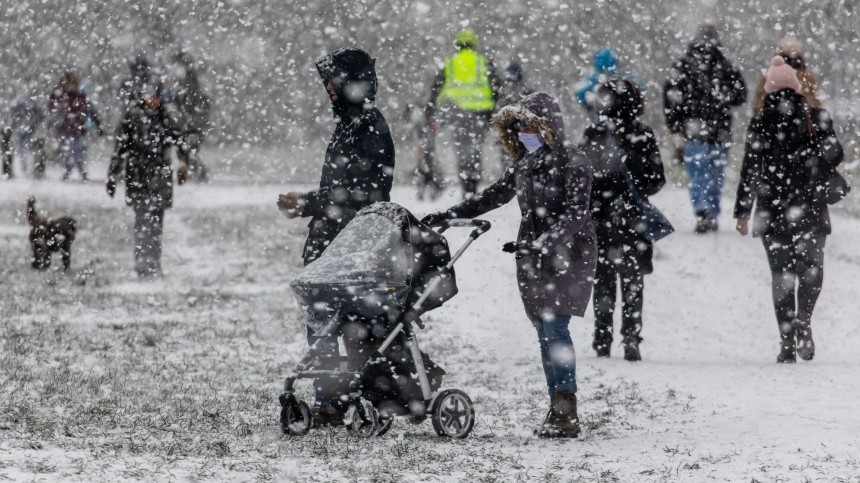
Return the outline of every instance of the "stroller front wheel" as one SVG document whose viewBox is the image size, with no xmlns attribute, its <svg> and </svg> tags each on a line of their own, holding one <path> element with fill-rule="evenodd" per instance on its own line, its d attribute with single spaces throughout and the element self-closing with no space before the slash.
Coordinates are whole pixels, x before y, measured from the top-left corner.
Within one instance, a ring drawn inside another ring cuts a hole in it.
<svg viewBox="0 0 860 483">
<path fill-rule="evenodd" d="M 297 401 L 293 400 L 288 402 L 281 407 L 280 420 L 282 430 L 286 435 L 299 436 L 306 434 L 311 429 L 312 423 L 312 419 L 309 407 L 304 401 Z"/>
<path fill-rule="evenodd" d="M 433 400 L 430 413 L 431 422 L 436 433 L 441 436 L 459 439 L 467 437 L 473 428 L 475 421 L 475 415 L 473 403 L 466 393 L 457 389 L 447 389 L 440 392 Z"/>
<path fill-rule="evenodd" d="M 344 420 L 345 425 L 348 432 L 362 438 L 369 438 L 377 435 L 383 429 L 381 425 L 378 411 L 367 399 L 359 398 L 356 402 L 350 405 L 346 413 Z"/>
</svg>

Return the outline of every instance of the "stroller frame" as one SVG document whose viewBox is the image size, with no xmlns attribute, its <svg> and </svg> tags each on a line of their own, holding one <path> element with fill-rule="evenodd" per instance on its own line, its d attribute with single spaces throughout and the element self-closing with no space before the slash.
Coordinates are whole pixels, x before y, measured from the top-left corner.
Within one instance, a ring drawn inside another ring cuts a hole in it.
<svg viewBox="0 0 860 483">
<path fill-rule="evenodd" d="M 314 426 L 308 405 L 295 396 L 295 384 L 297 380 L 332 376 L 351 377 L 347 402 L 348 409 L 344 420 L 347 430 L 361 437 L 380 436 L 389 430 L 394 417 L 381 415 L 371 402 L 361 396 L 360 385 L 361 375 L 375 359 L 382 357 L 400 334 L 404 335 L 406 347 L 411 355 L 423 399 L 425 414 L 412 416 L 412 421 L 417 424 L 424 421 L 428 412 L 437 435 L 463 439 L 471 432 L 475 419 L 473 404 L 467 394 L 457 389 L 448 389 L 433 393 L 413 324 L 423 329 L 423 324 L 419 318 L 409 322 L 401 315 L 379 347 L 355 370 L 347 370 L 347 357 L 337 356 L 330 358 L 336 365 L 338 369 L 313 369 L 312 364 L 321 339 L 315 342 L 284 382 L 284 391 L 279 397 L 281 427 L 285 434 L 297 436 L 305 434 Z M 445 268 L 450 270 L 472 243 L 491 228 L 490 221 L 475 219 L 453 219 L 440 222 L 437 231 L 441 234 L 449 228 L 474 228 L 464 243 L 451 258 Z M 442 275 L 434 278 L 411 308 L 418 310 L 444 279 Z"/>
</svg>

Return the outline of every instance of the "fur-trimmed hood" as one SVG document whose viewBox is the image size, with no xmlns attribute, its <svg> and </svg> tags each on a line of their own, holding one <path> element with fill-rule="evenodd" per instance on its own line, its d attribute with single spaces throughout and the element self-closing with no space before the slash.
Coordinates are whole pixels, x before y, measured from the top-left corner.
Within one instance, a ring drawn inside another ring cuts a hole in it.
<svg viewBox="0 0 860 483">
<path fill-rule="evenodd" d="M 517 132 L 512 126 L 518 120 L 528 129 L 538 133 L 550 149 L 557 152 L 564 149 L 565 141 L 564 126 L 560 108 L 555 99 L 546 93 L 539 92 L 530 95 L 515 104 L 504 107 L 495 115 L 492 120 L 504 150 L 515 162 L 521 160 L 526 153 L 525 148 L 518 139 Z"/>
</svg>

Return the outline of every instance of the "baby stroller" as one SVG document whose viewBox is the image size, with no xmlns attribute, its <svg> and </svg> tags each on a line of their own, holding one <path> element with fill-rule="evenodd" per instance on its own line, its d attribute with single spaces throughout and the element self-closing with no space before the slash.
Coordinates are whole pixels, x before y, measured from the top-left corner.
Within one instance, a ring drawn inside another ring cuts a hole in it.
<svg viewBox="0 0 860 483">
<path fill-rule="evenodd" d="M 319 258 L 307 266 L 290 284 L 299 302 L 308 315 L 308 324 L 319 337 L 337 335 L 344 339 L 347 356 L 326 352 L 323 339 L 316 340 L 285 382 L 284 393 L 279 396 L 281 429 L 288 435 L 304 435 L 313 425 L 309 406 L 295 396 L 294 384 L 299 379 L 316 379 L 319 387 L 326 387 L 332 393 L 328 400 L 345 413 L 344 422 L 348 431 L 362 437 L 378 436 L 388 432 L 395 416 L 405 416 L 416 425 L 429 418 L 437 435 L 464 439 L 472 429 L 475 419 L 472 401 L 466 393 L 455 388 L 439 391 L 444 373 L 419 348 L 414 327 L 424 328 L 420 315 L 445 303 L 457 293 L 453 265 L 473 241 L 491 228 L 488 221 L 456 219 L 444 222 L 436 232 L 420 222 L 407 209 L 392 203 L 379 202 L 358 212 Z M 442 232 L 451 227 L 474 227 L 464 245 L 452 256 Z"/>
</svg>

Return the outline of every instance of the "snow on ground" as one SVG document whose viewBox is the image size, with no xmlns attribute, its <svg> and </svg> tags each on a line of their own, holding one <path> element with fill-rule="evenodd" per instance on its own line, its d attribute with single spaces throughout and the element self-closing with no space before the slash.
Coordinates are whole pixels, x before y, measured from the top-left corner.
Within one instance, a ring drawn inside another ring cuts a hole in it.
<svg viewBox="0 0 860 483">
<path fill-rule="evenodd" d="M 423 348 L 450 373 L 445 386 L 467 390 L 477 405 L 478 423 L 465 442 L 438 439 L 428 422 L 418 427 L 399 420 L 387 436 L 367 441 L 349 438 L 343 429 L 325 429 L 299 439 L 282 436 L 277 424 L 278 396 L 285 373 L 303 355 L 302 316 L 288 291 L 287 280 L 298 268 L 306 222 L 281 218 L 274 204 L 278 193 L 307 187 L 232 182 L 180 187 L 166 221 L 164 279 L 153 282 L 137 281 L 132 271 L 131 210 L 106 196 L 100 183 L 0 181 L 0 479 L 48 481 L 183 480 L 302 480 L 447 481 L 451 480 L 640 481 L 860 481 L 860 417 L 856 402 L 860 381 L 855 315 L 860 312 L 854 281 L 860 265 L 854 241 L 860 238 L 860 220 L 834 215 L 835 234 L 828 239 L 825 285 L 815 316 L 816 360 L 789 366 L 775 364 L 778 337 L 769 299 L 769 275 L 760 241 L 738 236 L 727 213 L 718 235 L 694 236 L 685 191 L 670 187 L 652 200 L 675 222 L 678 232 L 657 245 L 654 274 L 646 279 L 643 363 L 625 363 L 617 346 L 611 359 L 596 359 L 590 348 L 592 315 L 571 323 L 578 356 L 580 411 L 585 429 L 579 441 L 536 440 L 530 431 L 546 410 L 547 400 L 534 331 L 526 319 L 516 290 L 513 260 L 499 248 L 515 236 L 518 213 L 513 203 L 489 215 L 495 227 L 473 245 L 457 267 L 460 295 L 427 317 L 427 329 L 419 334 Z M 73 214 L 81 222 L 70 274 L 33 272 L 29 267 L 24 202 L 32 192 L 49 215 Z M 410 187 L 398 186 L 392 197 L 419 215 L 455 202 L 453 190 L 434 203 L 417 202 Z M 467 234 L 450 232 L 449 241 L 458 246 Z"/>
</svg>

